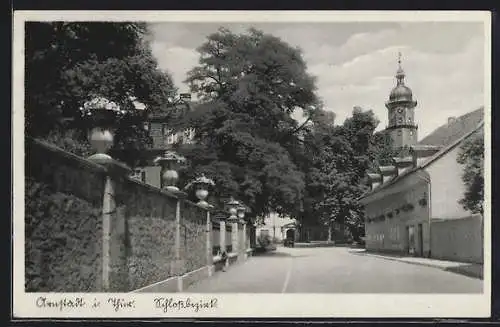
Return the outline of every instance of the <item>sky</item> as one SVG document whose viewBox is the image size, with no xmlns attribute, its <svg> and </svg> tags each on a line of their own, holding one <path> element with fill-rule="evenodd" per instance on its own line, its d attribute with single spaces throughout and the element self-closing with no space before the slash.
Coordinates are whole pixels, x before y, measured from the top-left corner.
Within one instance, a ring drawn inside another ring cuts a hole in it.
<svg viewBox="0 0 500 327">
<path fill-rule="evenodd" d="M 199 56 L 195 49 L 206 40 L 206 36 L 223 26 L 236 33 L 244 33 L 248 28 L 253 27 L 278 37 L 291 45 L 301 47 L 307 65 L 308 73 L 317 77 L 317 94 L 323 101 L 327 110 L 335 112 L 337 124 L 341 124 L 352 112 L 354 105 L 373 110 L 380 121 L 378 130 L 387 127 L 387 111 L 385 107 L 390 91 L 395 85 L 395 73 L 397 69 L 398 52 L 402 52 L 402 66 L 406 73 L 406 85 L 411 88 L 417 103 L 415 119 L 419 126 L 419 140 L 446 122 L 448 117 L 457 117 L 478 108 L 484 104 L 484 29 L 482 23 L 472 22 L 407 22 L 401 23 L 359 22 L 283 23 L 187 23 L 169 22 L 151 24 L 151 45 L 160 67 L 171 74 L 180 92 L 189 92 L 189 87 L 183 83 L 188 71 L 197 65 Z"/>
</svg>

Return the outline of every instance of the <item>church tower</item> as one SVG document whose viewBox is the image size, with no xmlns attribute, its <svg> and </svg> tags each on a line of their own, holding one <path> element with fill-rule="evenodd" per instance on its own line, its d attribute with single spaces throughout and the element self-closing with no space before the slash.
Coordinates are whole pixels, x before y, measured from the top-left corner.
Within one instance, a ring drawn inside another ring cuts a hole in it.
<svg viewBox="0 0 500 327">
<path fill-rule="evenodd" d="M 417 101 L 413 100 L 412 91 L 410 88 L 405 85 L 405 73 L 401 66 L 401 53 L 398 54 L 398 69 L 395 76 L 396 78 L 396 85 L 392 90 L 390 94 L 389 99 L 386 103 L 386 107 L 388 110 L 388 119 L 389 123 L 386 130 L 389 132 L 393 141 L 393 149 L 398 150 L 417 144 L 417 131 L 418 127 L 415 123 L 415 114 L 414 110 L 417 104 Z"/>
</svg>

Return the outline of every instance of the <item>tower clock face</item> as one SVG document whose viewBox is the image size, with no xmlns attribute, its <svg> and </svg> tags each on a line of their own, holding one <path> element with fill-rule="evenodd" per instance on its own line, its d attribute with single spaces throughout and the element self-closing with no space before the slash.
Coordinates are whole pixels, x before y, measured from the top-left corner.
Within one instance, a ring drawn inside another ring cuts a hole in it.
<svg viewBox="0 0 500 327">
<path fill-rule="evenodd" d="M 403 114 L 403 109 L 402 108 L 398 108 L 397 111 L 397 112 L 401 114 L 402 112 Z"/>
</svg>

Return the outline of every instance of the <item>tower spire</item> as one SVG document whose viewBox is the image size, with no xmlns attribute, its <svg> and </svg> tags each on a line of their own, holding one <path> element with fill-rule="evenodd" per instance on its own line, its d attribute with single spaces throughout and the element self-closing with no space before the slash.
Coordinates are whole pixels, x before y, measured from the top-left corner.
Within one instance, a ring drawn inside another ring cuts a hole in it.
<svg viewBox="0 0 500 327">
<path fill-rule="evenodd" d="M 401 61 L 402 53 L 400 52 L 398 52 L 398 69 L 396 73 L 397 85 L 404 85 L 404 81 L 405 75 L 403 68 L 402 70 Z"/>
</svg>

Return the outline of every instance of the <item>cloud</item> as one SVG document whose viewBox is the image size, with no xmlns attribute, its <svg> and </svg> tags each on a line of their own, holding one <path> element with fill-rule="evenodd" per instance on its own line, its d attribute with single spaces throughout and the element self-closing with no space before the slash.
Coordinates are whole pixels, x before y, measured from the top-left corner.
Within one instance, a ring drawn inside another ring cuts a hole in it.
<svg viewBox="0 0 500 327">
<path fill-rule="evenodd" d="M 460 115 L 477 108 L 483 101 L 483 40 L 482 35 L 469 40 L 461 52 L 453 53 L 434 53 L 421 51 L 409 45 L 393 46 L 378 50 L 352 58 L 348 61 L 335 65 L 320 63 L 311 67 L 311 72 L 318 76 L 318 87 L 325 102 L 331 109 L 337 113 L 338 122 L 343 121 L 351 112 L 351 108 L 356 105 L 373 110 L 381 121 L 379 128 L 384 128 L 387 123 L 387 112 L 384 104 L 395 82 L 393 76 L 397 67 L 394 61 L 395 55 L 398 49 L 404 49 L 407 59 L 402 63 L 407 74 L 406 83 L 413 91 L 414 95 L 418 102 L 416 117 L 419 122 L 419 135 L 423 137 L 445 122 L 448 116 Z"/>
<path fill-rule="evenodd" d="M 484 80 L 483 61 L 484 50 L 483 25 L 476 23 L 459 23 L 427 22 L 423 23 L 332 23 L 291 24 L 265 23 L 253 25 L 257 28 L 279 37 L 293 46 L 300 46 L 308 66 L 308 72 L 317 77 L 318 94 L 323 100 L 327 108 L 337 114 L 336 122 L 341 123 L 350 115 L 354 106 L 373 109 L 380 121 L 379 130 L 387 125 L 385 102 L 395 83 L 394 76 L 397 66 L 397 52 L 403 52 L 403 67 L 407 75 L 406 82 L 413 91 L 418 103 L 416 114 L 420 138 L 446 122 L 447 116 L 457 116 L 473 110 L 483 104 Z M 215 23 L 185 24 L 169 23 L 153 25 L 153 53 L 158 59 L 161 67 L 171 72 L 175 82 L 183 92 L 188 87 L 182 84 L 188 70 L 197 65 L 198 55 L 195 50 L 205 39 L 207 35 L 217 30 L 220 25 Z M 233 23 L 224 25 L 235 32 L 244 32 L 250 25 Z"/>
<path fill-rule="evenodd" d="M 183 82 L 186 78 L 186 73 L 197 64 L 199 55 L 194 49 L 180 47 L 166 43 L 156 41 L 151 43 L 153 55 L 157 58 L 159 67 L 168 71 L 172 76 L 174 83 L 180 90 L 182 92 L 188 91 L 188 87 Z"/>
</svg>

